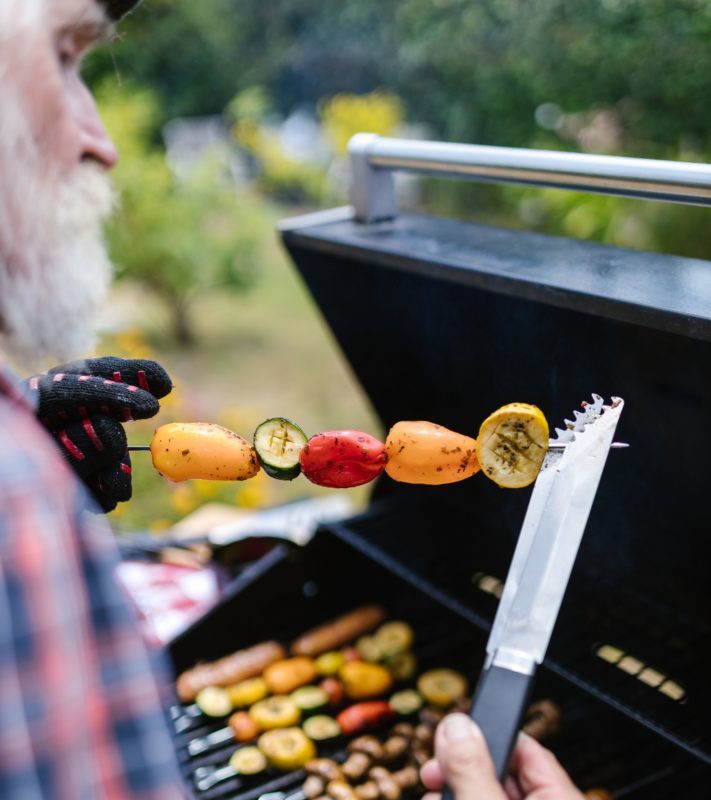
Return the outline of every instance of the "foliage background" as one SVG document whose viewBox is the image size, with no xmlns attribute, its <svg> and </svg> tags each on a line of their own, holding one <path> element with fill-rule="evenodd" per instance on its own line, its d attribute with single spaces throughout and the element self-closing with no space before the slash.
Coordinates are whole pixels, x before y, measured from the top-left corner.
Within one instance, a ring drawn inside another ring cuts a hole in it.
<svg viewBox="0 0 711 800">
<path fill-rule="evenodd" d="M 178 389 L 160 419 L 198 417 L 232 423 L 244 435 L 271 413 L 292 416 L 311 433 L 330 427 L 362 427 L 378 434 L 377 421 L 300 283 L 275 242 L 273 231 L 277 219 L 309 208 L 344 203 L 344 142 L 357 130 L 415 134 L 443 140 L 700 161 L 710 160 L 711 0 L 334 0 L 330 4 L 306 0 L 147 0 L 121 25 L 118 39 L 86 63 L 85 78 L 99 93 L 106 120 L 124 155 L 116 174 L 124 202 L 109 235 L 121 279 L 110 334 L 101 348 L 151 351 L 178 377 Z M 430 212 L 708 259 L 711 231 L 704 209 L 559 192 L 428 180 L 414 196 L 417 207 Z M 121 512 L 128 524 L 162 527 L 211 496 L 245 505 L 269 503 L 314 490 L 303 478 L 289 487 L 260 479 L 252 486 L 166 486 L 145 467 L 135 469 L 138 501 Z M 162 132 L 171 119 L 217 116 L 224 124 L 231 153 L 212 151 L 180 176 L 166 163 Z M 283 147 L 280 123 L 296 110 L 316 119 L 322 156 L 300 160 Z M 245 169 L 236 182 L 228 168 L 235 153 Z"/>
</svg>

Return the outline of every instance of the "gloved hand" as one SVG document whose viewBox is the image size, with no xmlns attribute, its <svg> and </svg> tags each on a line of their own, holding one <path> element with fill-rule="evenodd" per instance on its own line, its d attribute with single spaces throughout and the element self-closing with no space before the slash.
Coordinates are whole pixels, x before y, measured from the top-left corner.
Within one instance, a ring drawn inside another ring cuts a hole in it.
<svg viewBox="0 0 711 800">
<path fill-rule="evenodd" d="M 105 512 L 113 510 L 119 502 L 129 500 L 132 494 L 131 477 L 131 463 L 122 422 L 155 416 L 159 409 L 158 399 L 168 394 L 172 388 L 172 382 L 163 368 L 154 361 L 140 359 L 134 360 L 111 357 L 104 357 L 73 362 L 54 367 L 46 373 L 29 378 L 26 382 L 27 390 L 38 395 L 37 416 L 56 441 L 63 455 Z"/>
<path fill-rule="evenodd" d="M 447 716 L 437 728 L 435 740 L 435 759 L 428 761 L 421 770 L 422 783 L 431 791 L 422 800 L 435 800 L 445 784 L 451 787 L 456 800 L 585 800 L 584 796 L 574 785 L 554 756 L 531 737 L 521 734 L 513 755 L 509 774 L 503 786 L 498 782 L 486 743 L 480 729 L 467 715 L 458 713 Z"/>
</svg>

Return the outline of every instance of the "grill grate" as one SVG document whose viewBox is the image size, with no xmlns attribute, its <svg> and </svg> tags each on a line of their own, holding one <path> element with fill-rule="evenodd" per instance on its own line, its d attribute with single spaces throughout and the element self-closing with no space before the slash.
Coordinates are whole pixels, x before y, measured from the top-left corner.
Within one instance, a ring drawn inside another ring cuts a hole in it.
<svg viewBox="0 0 711 800">
<path fill-rule="evenodd" d="M 708 680 L 708 665 L 711 661 L 711 631 L 707 621 L 690 613 L 654 602 L 654 595 L 602 571 L 581 556 L 571 579 L 545 661 L 547 667 L 711 765 L 711 734 L 708 720 L 711 709 L 711 685 Z M 354 545 L 363 547 L 376 559 L 386 560 L 416 585 L 452 603 L 484 631 L 489 631 L 498 601 L 495 595 L 479 588 L 480 574 L 504 580 L 513 544 L 505 535 L 472 536 L 466 533 L 474 527 L 468 518 L 446 511 L 451 530 L 446 538 L 447 549 L 437 550 L 431 538 L 416 534 L 426 526 L 435 531 L 444 511 L 436 506 L 411 506 L 382 503 L 344 527 L 333 526 L 335 531 Z M 640 669 L 633 675 L 595 655 L 601 645 L 611 645 L 640 663 Z M 636 676 L 646 667 L 665 678 L 658 688 L 646 684 Z M 402 530 L 413 531 L 406 548 L 402 547 Z M 457 559 L 452 559 L 450 546 L 458 552 Z M 497 586 L 493 579 L 486 586 Z"/>
<path fill-rule="evenodd" d="M 322 532 L 300 555 L 271 560 L 271 568 L 222 605 L 223 620 L 243 618 L 246 609 L 261 608 L 264 625 L 258 636 L 289 641 L 298 633 L 363 601 L 380 601 L 389 609 L 391 617 L 407 619 L 416 628 L 416 650 L 421 670 L 436 666 L 452 666 L 473 677 L 481 666 L 486 637 L 480 621 L 495 609 L 495 598 L 475 590 L 484 602 L 473 625 L 470 612 L 461 615 L 429 596 L 426 584 L 412 585 L 327 532 Z M 671 796 L 693 800 L 708 800 L 709 767 L 615 710 L 609 702 L 600 702 L 601 688 L 593 692 L 582 690 L 581 667 L 577 681 L 564 680 L 552 670 L 539 672 L 534 699 L 553 698 L 563 709 L 563 731 L 551 747 L 582 789 L 604 785 L 618 798 L 637 800 Z M 202 791 L 198 783 L 224 767 L 237 745 L 229 741 L 200 754 L 189 753 L 189 741 L 224 727 L 224 721 L 196 716 L 193 707 L 175 706 L 171 711 L 175 743 L 185 778 L 195 800 L 254 800 L 269 792 L 291 792 L 300 786 L 304 773 L 274 774 L 246 779 L 232 776 Z M 198 660 L 200 652 L 190 657 L 190 635 L 179 644 L 179 670 Z M 220 636 L 209 617 L 191 633 L 197 641 Z M 605 664 L 619 686 L 614 690 L 621 694 L 626 680 L 639 692 L 638 681 Z M 254 643 L 256 636 L 249 640 L 225 642 L 224 652 Z M 279 611 L 288 597 L 292 616 L 283 626 Z M 589 648 L 585 652 L 597 669 L 601 667 Z M 334 574 L 334 565 L 349 565 L 341 574 Z M 693 707 L 692 697 L 684 707 Z M 573 645 L 579 639 L 571 634 Z"/>
</svg>

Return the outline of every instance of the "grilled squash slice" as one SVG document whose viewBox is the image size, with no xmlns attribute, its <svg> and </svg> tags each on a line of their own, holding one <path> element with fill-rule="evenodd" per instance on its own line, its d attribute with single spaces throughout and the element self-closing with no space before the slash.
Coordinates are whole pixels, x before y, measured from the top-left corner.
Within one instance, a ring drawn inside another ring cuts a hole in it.
<svg viewBox="0 0 711 800">
<path fill-rule="evenodd" d="M 548 448 L 549 427 L 545 417 L 539 408 L 529 404 L 514 402 L 500 408 L 485 419 L 480 428 L 477 440 L 477 457 L 483 473 L 500 486 L 506 488 L 522 488 L 534 482 L 537 476 Z"/>
</svg>

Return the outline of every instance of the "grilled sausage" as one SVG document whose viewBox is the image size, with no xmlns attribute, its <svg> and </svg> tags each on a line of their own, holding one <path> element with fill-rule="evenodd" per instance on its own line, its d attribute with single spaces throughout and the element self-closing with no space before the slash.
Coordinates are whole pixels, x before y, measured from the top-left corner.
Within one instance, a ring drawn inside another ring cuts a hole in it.
<svg viewBox="0 0 711 800">
<path fill-rule="evenodd" d="M 368 632 L 381 623 L 385 617 L 385 611 L 379 606 L 371 605 L 361 607 L 330 622 L 315 628 L 302 635 L 292 645 L 292 653 L 296 655 L 315 656 L 327 651 L 340 647 Z"/>
<path fill-rule="evenodd" d="M 200 690 L 209 686 L 228 686 L 243 680 L 261 675 L 262 671 L 271 664 L 285 657 L 284 649 L 277 641 L 267 641 L 246 649 L 240 650 L 216 661 L 198 665 L 182 673 L 178 678 L 176 684 L 177 693 L 182 702 L 189 702 L 194 700 Z"/>
</svg>

